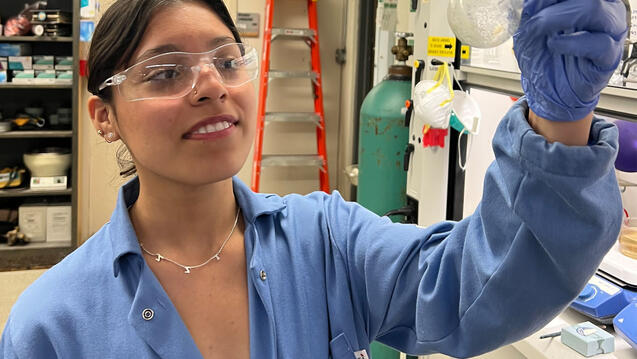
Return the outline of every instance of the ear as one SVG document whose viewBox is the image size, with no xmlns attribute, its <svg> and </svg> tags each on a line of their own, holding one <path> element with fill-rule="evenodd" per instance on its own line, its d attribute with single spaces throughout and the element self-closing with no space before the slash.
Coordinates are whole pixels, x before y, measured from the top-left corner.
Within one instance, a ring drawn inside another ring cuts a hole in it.
<svg viewBox="0 0 637 359">
<path fill-rule="evenodd" d="M 120 139 L 120 137 L 116 121 L 115 112 L 111 105 L 103 101 L 100 97 L 93 95 L 88 99 L 88 108 L 92 123 L 98 133 L 101 131 L 101 136 L 105 138 L 109 143 Z"/>
</svg>

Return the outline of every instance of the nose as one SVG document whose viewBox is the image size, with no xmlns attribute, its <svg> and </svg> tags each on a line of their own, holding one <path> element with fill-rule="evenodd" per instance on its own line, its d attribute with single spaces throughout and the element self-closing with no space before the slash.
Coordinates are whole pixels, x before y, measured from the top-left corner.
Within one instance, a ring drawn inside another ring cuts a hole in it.
<svg viewBox="0 0 637 359">
<path fill-rule="evenodd" d="M 212 64 L 206 63 L 201 63 L 199 66 L 199 70 L 196 76 L 194 84 L 194 88 L 192 92 L 191 100 L 194 104 L 204 102 L 208 100 L 224 102 L 227 98 L 228 92 L 222 81 L 222 78 L 217 69 Z"/>
</svg>

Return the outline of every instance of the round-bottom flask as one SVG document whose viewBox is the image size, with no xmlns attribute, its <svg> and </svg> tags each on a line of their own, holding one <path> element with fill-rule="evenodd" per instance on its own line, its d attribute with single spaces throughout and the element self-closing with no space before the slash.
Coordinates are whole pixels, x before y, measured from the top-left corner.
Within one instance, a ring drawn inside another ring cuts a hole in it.
<svg viewBox="0 0 637 359">
<path fill-rule="evenodd" d="M 450 0 L 447 15 L 450 26 L 453 31 L 463 44 L 479 48 L 489 48 L 498 46 L 507 41 L 515 32 L 519 26 L 523 5 L 523 0 Z"/>
</svg>

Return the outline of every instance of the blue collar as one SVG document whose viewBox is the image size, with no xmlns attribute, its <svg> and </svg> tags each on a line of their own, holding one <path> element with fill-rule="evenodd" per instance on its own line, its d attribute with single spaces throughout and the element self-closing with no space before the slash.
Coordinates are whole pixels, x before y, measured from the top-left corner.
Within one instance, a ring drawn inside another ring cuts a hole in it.
<svg viewBox="0 0 637 359">
<path fill-rule="evenodd" d="M 139 193 L 139 179 L 135 177 L 120 188 L 115 209 L 111 217 L 110 223 L 106 230 L 106 235 L 111 241 L 113 252 L 113 264 L 114 276 L 117 277 L 120 269 L 120 259 L 128 254 L 137 255 L 141 257 L 141 251 L 134 228 L 131 222 L 129 215 L 128 208 L 134 204 L 138 197 Z M 232 180 L 236 200 L 242 211 L 245 221 L 249 224 L 253 225 L 257 218 L 262 215 L 266 215 L 276 213 L 282 211 L 286 207 L 282 198 L 279 195 L 255 193 L 240 180 L 235 176 Z"/>
</svg>

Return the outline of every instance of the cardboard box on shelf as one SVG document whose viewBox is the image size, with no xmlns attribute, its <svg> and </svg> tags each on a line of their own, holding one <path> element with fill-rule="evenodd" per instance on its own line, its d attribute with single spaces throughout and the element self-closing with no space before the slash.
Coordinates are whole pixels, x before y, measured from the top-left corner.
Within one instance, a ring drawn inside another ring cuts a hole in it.
<svg viewBox="0 0 637 359">
<path fill-rule="evenodd" d="M 35 74 L 34 70 L 26 70 L 22 71 L 12 71 L 12 76 L 11 83 L 18 84 L 35 84 Z"/>
<path fill-rule="evenodd" d="M 36 70 L 54 70 L 55 68 L 55 57 L 53 56 L 33 56 L 33 69 Z"/>
<path fill-rule="evenodd" d="M 54 70 L 45 70 L 43 71 L 35 71 L 35 84 L 55 84 L 56 82 L 56 71 Z"/>
<path fill-rule="evenodd" d="M 64 204 L 48 206 L 46 212 L 46 242 L 67 242 L 71 241 L 72 215 L 72 208 L 69 203 Z"/>
<path fill-rule="evenodd" d="M 73 57 L 71 56 L 56 56 L 55 59 L 55 69 L 58 70 L 73 70 Z"/>
<path fill-rule="evenodd" d="M 73 83 L 73 71 L 57 71 L 56 69 L 56 83 L 59 84 L 67 84 L 69 85 Z"/>
<path fill-rule="evenodd" d="M 33 69 L 33 58 L 30 56 L 9 56 L 9 63 L 8 65 L 10 70 L 29 70 Z"/>
<path fill-rule="evenodd" d="M 18 219 L 21 232 L 27 235 L 31 242 L 44 242 L 46 239 L 46 228 L 47 206 L 26 204 L 19 207 L 18 212 L 19 219 Z"/>
</svg>

